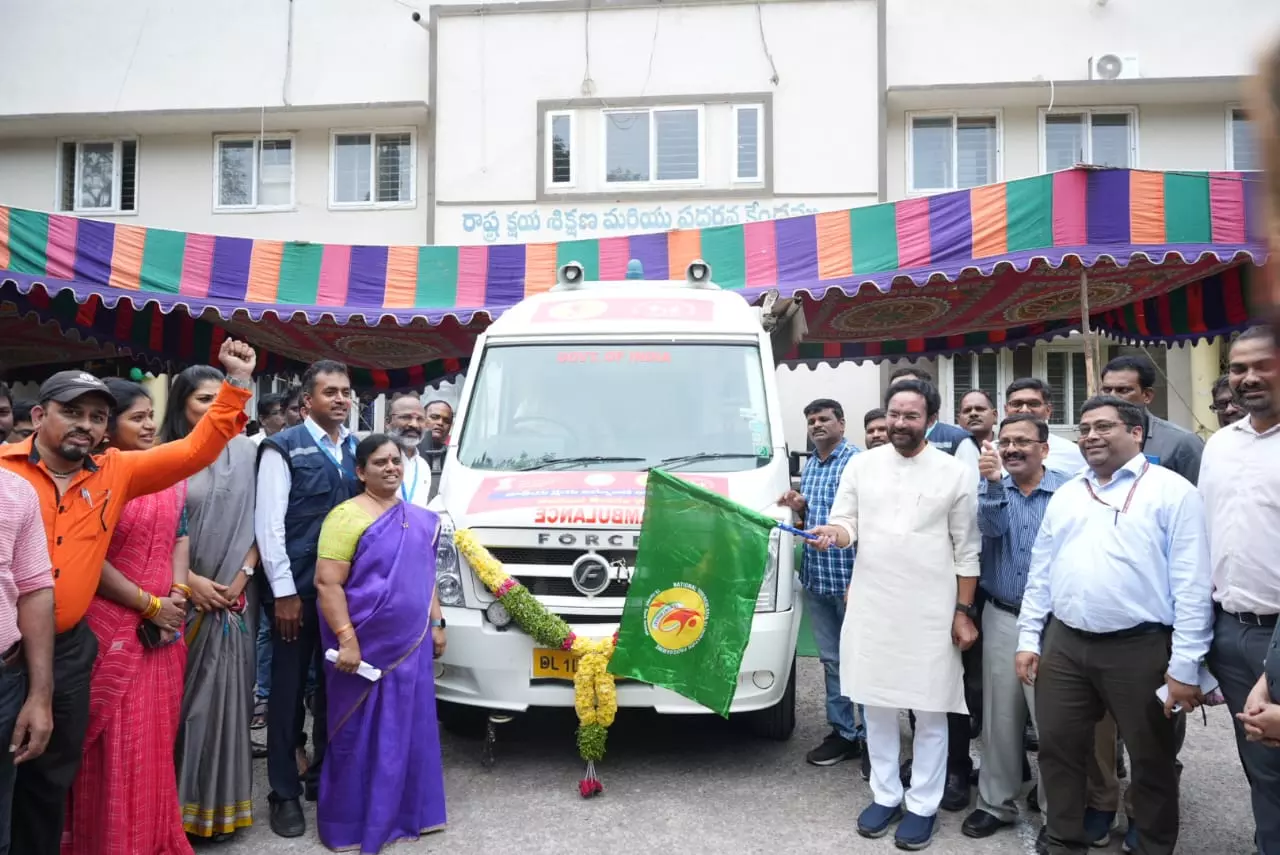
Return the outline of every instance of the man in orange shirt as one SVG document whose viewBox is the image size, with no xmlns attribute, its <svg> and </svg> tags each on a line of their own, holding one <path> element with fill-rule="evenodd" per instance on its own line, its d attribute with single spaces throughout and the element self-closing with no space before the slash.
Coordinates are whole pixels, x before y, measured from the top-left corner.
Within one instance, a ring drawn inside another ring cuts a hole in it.
<svg viewBox="0 0 1280 855">
<path fill-rule="evenodd" d="M 23 443 L 0 446 L 0 466 L 28 480 L 37 492 L 53 567 L 56 633 L 54 646 L 53 733 L 43 755 L 19 766 L 13 801 L 12 852 L 28 855 L 58 855 L 68 791 L 80 765 L 89 712 L 89 685 L 98 642 L 83 618 L 97 589 L 110 540 L 125 504 L 133 498 L 162 490 L 210 466 L 247 420 L 243 407 L 251 397 L 251 376 L 256 360 L 253 349 L 245 343 L 225 340 L 218 354 L 228 376 L 211 408 L 186 438 L 143 451 L 123 452 L 113 449 L 94 456 L 103 439 L 114 402 L 101 379 L 82 371 L 61 371 L 43 383 L 33 417 L 36 433 Z"/>
</svg>

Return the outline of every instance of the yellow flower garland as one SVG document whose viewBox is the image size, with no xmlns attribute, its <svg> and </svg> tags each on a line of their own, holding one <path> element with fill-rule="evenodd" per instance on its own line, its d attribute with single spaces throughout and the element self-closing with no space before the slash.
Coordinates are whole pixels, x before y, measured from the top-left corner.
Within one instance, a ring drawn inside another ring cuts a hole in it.
<svg viewBox="0 0 1280 855">
<path fill-rule="evenodd" d="M 506 607 L 514 622 L 540 645 L 570 651 L 578 660 L 574 678 L 575 709 L 579 718 L 578 741 L 580 753 L 587 762 L 587 774 L 578 786 L 583 797 L 596 796 L 602 789 L 594 768 L 595 762 L 603 758 L 608 727 L 614 722 L 617 711 L 617 698 L 614 678 L 607 668 L 616 644 L 616 636 L 596 639 L 576 636 L 562 619 L 546 610 L 529 591 L 510 577 L 501 564 L 476 538 L 472 531 L 464 529 L 454 533 L 455 544 L 479 580 Z"/>
</svg>

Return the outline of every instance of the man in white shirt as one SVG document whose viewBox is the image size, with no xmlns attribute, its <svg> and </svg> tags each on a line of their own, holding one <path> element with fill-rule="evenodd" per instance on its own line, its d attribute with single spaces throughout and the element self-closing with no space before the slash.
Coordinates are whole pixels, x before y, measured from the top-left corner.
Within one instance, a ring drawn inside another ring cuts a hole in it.
<svg viewBox="0 0 1280 855">
<path fill-rule="evenodd" d="M 1097 721 L 1110 709 L 1132 757 L 1137 850 L 1147 855 L 1170 855 L 1176 846 L 1178 831 L 1177 731 L 1173 718 L 1194 708 L 1200 700 L 1198 673 L 1212 640 L 1212 614 L 1204 511 L 1200 496 L 1186 479 L 1149 461 L 1142 453 L 1144 414 L 1139 407 L 1107 395 L 1088 400 L 1081 409 L 1080 444 L 1090 471 L 1060 487 L 1047 507 L 1033 553 L 1019 619 L 1019 638 L 1015 666 L 1023 682 L 1034 686 L 1040 741 L 1041 788 L 1047 799 L 1049 852 L 1086 852 L 1094 840 L 1085 827 L 1087 773 Z M 1152 699 L 1161 688 L 1169 692 L 1163 710 Z"/>
<path fill-rule="evenodd" d="M 1256 326 L 1243 333 L 1231 346 L 1228 378 L 1236 402 L 1248 416 L 1216 432 L 1207 442 L 1201 462 L 1199 489 L 1205 501 L 1216 621 L 1208 665 L 1218 681 L 1234 718 L 1243 710 L 1249 694 L 1261 676 L 1280 608 L 1280 570 L 1276 535 L 1280 532 L 1280 403 L 1271 386 L 1278 378 L 1276 344 L 1271 329 Z M 1280 751 L 1247 739 L 1240 720 L 1235 720 L 1238 750 L 1251 787 L 1256 846 L 1261 853 L 1280 853 Z"/>
<path fill-rule="evenodd" d="M 257 413 L 260 430 L 250 438 L 256 445 L 261 445 L 263 440 L 283 430 L 286 426 L 285 409 L 286 395 L 277 393 L 264 395 L 257 404 Z"/>
<path fill-rule="evenodd" d="M 927 427 L 939 412 L 939 394 L 929 383 L 903 379 L 890 387 L 885 408 L 891 444 L 853 456 L 841 475 L 827 524 L 814 527 L 818 548 L 859 546 L 849 591 L 839 653 L 843 695 L 864 706 L 873 801 L 859 816 L 856 830 L 865 837 L 880 837 L 901 819 L 894 841 L 901 849 L 922 849 L 931 842 L 947 778 L 948 712 L 967 717 L 961 653 L 978 639 L 974 606 L 979 570 L 980 537 L 977 529 L 976 482 L 968 468 L 925 440 Z M 899 773 L 900 709 L 912 710 L 915 717 L 911 787 L 905 794 Z"/>
<path fill-rule="evenodd" d="M 387 422 L 387 433 L 401 445 L 404 464 L 404 474 L 400 492 L 403 501 L 424 508 L 428 506 L 431 496 L 432 468 L 418 451 L 418 447 L 427 431 L 427 418 L 425 409 L 419 396 L 413 392 L 400 392 L 393 395 L 388 405 Z"/>
<path fill-rule="evenodd" d="M 302 423 L 265 439 L 260 447 L 255 512 L 255 535 L 266 577 L 265 599 L 272 626 L 271 699 L 267 714 L 267 733 L 270 827 L 280 837 L 301 837 L 306 831 L 300 796 L 316 800 L 320 768 L 328 741 L 324 673 L 317 673 L 312 732 L 313 756 L 302 787 L 296 755 L 308 672 L 320 649 L 319 621 L 314 580 L 317 544 L 321 525 L 331 509 L 356 493 L 355 463 L 356 440 L 345 426 L 352 402 L 352 389 L 346 365 L 325 359 L 311 365 L 302 378 L 302 396 L 308 414 Z"/>
<path fill-rule="evenodd" d="M 1015 379 L 1006 389 L 1006 416 L 1029 414 L 1046 423 L 1051 425 L 1053 412 L 1051 387 L 1044 381 L 1033 377 Z M 1071 477 L 1086 468 L 1085 460 L 1076 444 L 1051 432 L 1048 441 L 1049 452 L 1044 461 L 1045 467 L 1057 470 Z"/>
</svg>

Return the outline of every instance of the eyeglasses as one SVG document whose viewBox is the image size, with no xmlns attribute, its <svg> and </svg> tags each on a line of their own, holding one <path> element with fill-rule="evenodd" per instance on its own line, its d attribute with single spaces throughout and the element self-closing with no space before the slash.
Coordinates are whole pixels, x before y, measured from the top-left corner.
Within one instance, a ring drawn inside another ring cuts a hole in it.
<svg viewBox="0 0 1280 855">
<path fill-rule="evenodd" d="M 1005 450 L 1013 448 L 1020 450 L 1026 450 L 1036 445 L 1042 444 L 1037 440 L 1032 440 L 1024 438 L 1016 438 L 1012 439 L 1000 439 L 996 444 L 998 449 Z"/>
<path fill-rule="evenodd" d="M 1028 412 L 1044 406 L 1044 402 L 1040 401 L 1021 400 L 1019 401 L 1008 401 L 1006 405 L 1007 410 L 1015 412 Z"/>
<path fill-rule="evenodd" d="M 1087 424 L 1083 423 L 1078 426 L 1078 432 L 1080 437 L 1086 437 L 1093 433 L 1100 435 L 1109 433 L 1122 426 L 1122 422 L 1102 421 L 1098 421 L 1091 424 Z"/>
</svg>

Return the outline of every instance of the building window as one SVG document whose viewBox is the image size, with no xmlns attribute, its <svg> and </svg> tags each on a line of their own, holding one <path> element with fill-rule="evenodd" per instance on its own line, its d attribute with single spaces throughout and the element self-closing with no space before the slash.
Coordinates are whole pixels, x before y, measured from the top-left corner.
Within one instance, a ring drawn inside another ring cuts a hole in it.
<svg viewBox="0 0 1280 855">
<path fill-rule="evenodd" d="M 293 159 L 293 140 L 287 137 L 220 136 L 215 139 L 215 157 L 217 176 L 215 210 L 250 210 L 287 209 L 293 205 L 294 164 Z"/>
<path fill-rule="evenodd" d="M 58 209 L 64 211 L 90 213 L 120 213 L 136 211 L 137 191 L 137 165 L 138 143 L 135 139 L 67 141 L 60 144 Z"/>
<path fill-rule="evenodd" d="M 603 112 L 605 127 L 605 182 L 609 185 L 644 184 L 696 184 L 702 180 L 702 107 L 695 106 L 637 109 L 607 110 Z"/>
<path fill-rule="evenodd" d="M 981 390 L 987 393 L 995 403 L 998 411 L 1002 411 L 1003 406 L 1004 390 L 1008 383 L 1008 360 L 1003 358 L 1004 354 L 995 352 L 986 352 L 955 356 L 951 358 L 951 386 L 952 420 L 959 415 L 961 401 L 967 392 L 974 390 Z"/>
<path fill-rule="evenodd" d="M 547 183 L 550 187 L 568 189 L 574 185 L 574 133 L 575 129 L 574 114 L 570 112 L 553 112 L 546 114 L 547 160 Z"/>
<path fill-rule="evenodd" d="M 734 105 L 733 110 L 734 125 L 733 136 L 734 183 L 762 183 L 764 178 L 763 165 L 763 107 L 759 105 Z"/>
<path fill-rule="evenodd" d="M 331 205 L 335 207 L 392 207 L 412 205 L 415 200 L 416 148 L 414 130 L 403 129 L 386 131 L 345 131 L 332 133 L 331 174 Z"/>
<path fill-rule="evenodd" d="M 1228 163 L 1230 169 L 1243 171 L 1259 169 L 1259 158 L 1253 126 L 1244 110 L 1233 108 L 1228 111 Z"/>
<path fill-rule="evenodd" d="M 1089 110 L 1070 112 L 1041 112 L 1042 170 L 1048 172 L 1067 169 L 1079 164 L 1125 168 L 1132 168 L 1137 166 L 1137 111 L 1130 108 L 1114 108 L 1106 110 Z"/>
<path fill-rule="evenodd" d="M 909 186 L 911 192 L 923 193 L 970 188 L 999 181 L 999 148 L 1000 126 L 998 115 L 969 115 L 948 113 L 913 115 L 909 117 L 908 133 Z"/>
<path fill-rule="evenodd" d="M 1085 354 L 1080 350 L 1053 349 L 1045 352 L 1044 380 L 1049 384 L 1052 394 L 1052 420 L 1055 427 L 1076 427 L 1081 415 L 1080 410 L 1088 396 L 1088 387 Z"/>
</svg>

